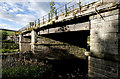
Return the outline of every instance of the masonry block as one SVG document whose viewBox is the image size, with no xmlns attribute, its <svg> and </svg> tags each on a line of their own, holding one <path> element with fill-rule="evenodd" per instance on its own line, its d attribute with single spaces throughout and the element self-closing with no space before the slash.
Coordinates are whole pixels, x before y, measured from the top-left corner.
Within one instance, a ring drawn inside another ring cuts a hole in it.
<svg viewBox="0 0 120 79">
<path fill-rule="evenodd" d="M 119 18 L 120 14 L 120 13 L 119 9 L 115 9 L 117 10 L 112 10 L 107 12 L 101 13 L 100 13 L 103 17 L 103 19 L 98 16 L 99 15 L 94 15 L 90 17 L 91 21 L 91 25 L 90 38 L 90 50 L 92 54 L 91 55 L 88 59 L 89 68 L 88 72 L 89 71 L 88 75 L 92 78 L 99 79 L 120 79 L 119 73 L 120 73 L 119 60 L 120 54 L 120 16 Z"/>
<path fill-rule="evenodd" d="M 34 54 L 35 52 L 35 45 L 34 45 L 37 41 L 37 34 L 33 29 L 31 32 L 31 50 Z"/>
<path fill-rule="evenodd" d="M 64 58 L 77 57 L 81 59 L 86 59 L 86 56 L 84 55 L 85 49 L 83 48 L 81 48 L 77 46 L 71 45 L 68 43 L 66 43 L 52 39 L 44 36 L 38 36 L 37 40 L 38 40 L 35 44 L 35 52 L 47 55 L 48 58 L 49 56 L 55 58 L 56 59 L 60 59 L 66 57 Z M 46 57 L 45 55 L 44 57 Z"/>
<path fill-rule="evenodd" d="M 31 40 L 30 42 L 30 38 L 27 38 L 22 35 L 19 35 L 19 47 L 20 51 L 24 52 L 29 51 L 31 50 L 30 46 Z"/>
<path fill-rule="evenodd" d="M 98 58 L 90 57 L 89 60 L 91 63 L 90 62 L 89 70 L 88 74 L 95 78 L 95 79 L 99 79 L 97 78 L 102 79 L 109 79 L 107 78 L 112 79 L 120 79 L 118 78 L 119 74 L 118 70 L 119 71 L 118 69 L 120 68 L 117 66 L 119 66 L 119 62 L 112 61 L 100 59 Z"/>
</svg>

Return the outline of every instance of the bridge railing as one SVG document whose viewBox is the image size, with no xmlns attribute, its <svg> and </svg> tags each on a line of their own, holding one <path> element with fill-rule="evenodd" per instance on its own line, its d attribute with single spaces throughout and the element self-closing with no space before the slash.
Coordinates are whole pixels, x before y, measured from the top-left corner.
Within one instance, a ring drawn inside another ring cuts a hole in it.
<svg viewBox="0 0 120 79">
<path fill-rule="evenodd" d="M 32 28 L 37 28 L 41 27 L 41 25 L 45 24 L 53 20 L 55 20 L 59 18 L 59 17 L 63 18 L 62 17 L 70 16 L 68 15 L 73 15 L 74 16 L 76 12 L 81 12 L 81 10 L 83 7 L 84 6 L 85 6 L 92 2 L 97 1 L 104 1 L 102 0 L 78 0 L 78 2 L 77 2 L 74 0 L 72 0 L 72 1 L 54 10 L 56 11 L 53 13 L 53 16 L 51 16 L 51 13 L 49 13 L 34 21 L 34 25 L 32 26 L 31 27 L 29 23 L 25 28 L 22 28 L 22 31 L 27 30 L 31 28 L 34 29 Z"/>
</svg>

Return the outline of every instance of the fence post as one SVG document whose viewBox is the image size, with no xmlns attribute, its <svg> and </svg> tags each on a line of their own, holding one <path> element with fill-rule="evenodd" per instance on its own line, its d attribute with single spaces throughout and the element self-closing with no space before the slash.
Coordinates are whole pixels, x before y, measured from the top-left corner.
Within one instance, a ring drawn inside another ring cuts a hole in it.
<svg viewBox="0 0 120 79">
<path fill-rule="evenodd" d="M 50 13 L 48 13 L 48 22 L 50 22 Z"/>
<path fill-rule="evenodd" d="M 49 33 L 49 27 L 48 29 L 48 35 Z"/>
<path fill-rule="evenodd" d="M 79 0 L 79 4 L 80 14 L 81 12 L 81 1 Z"/>
<path fill-rule="evenodd" d="M 35 28 L 36 26 L 36 19 L 35 21 Z"/>
<path fill-rule="evenodd" d="M 74 11 L 74 5 L 72 7 L 73 9 L 73 13 Z"/>
<path fill-rule="evenodd" d="M 38 19 L 38 26 L 40 26 L 40 19 Z"/>
<path fill-rule="evenodd" d="M 56 8 L 55 13 L 56 21 L 58 19 L 57 16 L 58 18 L 57 14 L 57 10 Z"/>
<path fill-rule="evenodd" d="M 101 0 L 102 5 L 104 1 L 105 0 Z"/>
<path fill-rule="evenodd" d="M 43 17 L 43 25 L 44 23 L 44 15 Z"/>
<path fill-rule="evenodd" d="M 67 15 L 67 4 L 65 4 L 65 18 Z"/>
</svg>

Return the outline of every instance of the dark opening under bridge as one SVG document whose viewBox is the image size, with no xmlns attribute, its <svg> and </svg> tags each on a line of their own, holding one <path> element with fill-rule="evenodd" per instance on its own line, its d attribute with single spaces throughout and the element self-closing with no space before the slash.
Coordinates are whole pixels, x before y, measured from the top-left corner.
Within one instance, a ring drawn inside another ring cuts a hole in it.
<svg viewBox="0 0 120 79">
<path fill-rule="evenodd" d="M 34 25 L 32 25 L 23 29 L 20 33 L 19 38 L 19 42 L 20 50 L 25 52 L 26 51 L 31 51 L 34 53 L 40 53 L 51 54 L 51 52 L 55 52 L 55 50 L 59 50 L 62 49 L 62 51 L 57 52 L 59 53 L 65 51 L 68 53 L 72 54 L 80 58 L 86 58 L 87 55 L 88 57 L 88 74 L 89 78 L 93 78 L 98 79 L 96 78 L 105 79 L 120 79 L 120 29 L 120 9 L 119 0 L 114 1 L 114 0 L 109 1 L 99 0 L 95 0 L 97 1 L 92 1 L 86 4 L 82 2 L 82 1 L 78 3 L 74 3 L 74 5 L 71 4 L 72 2 L 69 3 L 57 9 L 56 9 L 55 13 L 51 19 L 50 14 L 49 12 L 48 15 L 42 17 L 42 20 L 41 18 L 35 21 Z M 80 53 L 80 48 L 78 47 L 87 48 L 87 37 L 90 36 L 90 52 L 85 52 L 85 56 L 84 53 Z"/>
</svg>

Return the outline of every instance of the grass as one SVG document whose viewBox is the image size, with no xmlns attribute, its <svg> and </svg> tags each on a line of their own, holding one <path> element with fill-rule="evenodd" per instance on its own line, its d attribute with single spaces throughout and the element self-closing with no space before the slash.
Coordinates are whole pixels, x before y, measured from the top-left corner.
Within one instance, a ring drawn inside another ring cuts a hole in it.
<svg viewBox="0 0 120 79">
<path fill-rule="evenodd" d="M 7 79 L 14 78 L 28 78 L 28 79 L 39 77 L 41 79 L 73 79 L 70 75 L 74 75 L 75 77 L 74 79 L 85 79 L 87 78 L 87 63 L 88 63 L 87 61 L 82 59 L 83 60 L 74 57 L 74 58 L 63 59 L 57 60 L 41 59 L 40 55 L 36 54 L 33 54 L 29 52 L 27 53 L 26 53 L 19 55 L 11 55 L 11 59 L 14 61 L 11 61 L 6 58 L 4 62 L 3 61 L 2 70 L 2 75 L 3 79 L 9 78 Z M 77 70 L 79 69 L 80 71 Z M 77 74 L 78 73 L 80 74 Z"/>
<path fill-rule="evenodd" d="M 16 32 L 8 31 L 7 30 L 8 35 L 14 35 L 15 33 Z"/>
<path fill-rule="evenodd" d="M 18 49 L 6 49 L 2 48 L 2 53 L 9 53 L 18 52 L 20 50 Z"/>
<path fill-rule="evenodd" d="M 12 43 L 13 41 L 5 40 L 3 40 L 2 45 L 2 53 L 9 53 L 18 52 L 19 50 L 19 45 L 15 43 Z M 10 43 L 10 42 L 11 42 L 11 43 Z"/>
<path fill-rule="evenodd" d="M 10 31 L 2 30 L 3 33 L 3 31 L 7 32 L 8 35 L 14 35 L 16 33 L 14 31 Z"/>
<path fill-rule="evenodd" d="M 50 79 L 51 79 L 52 75 L 51 77 L 51 72 L 49 68 L 43 66 L 31 65 L 22 65 L 24 66 L 20 66 L 12 68 L 3 68 L 2 75 L 3 79 L 6 78 L 26 78 L 30 79 L 28 78 L 39 77 L 40 79 L 44 79 L 42 78 L 47 79 L 45 78 Z"/>
</svg>

